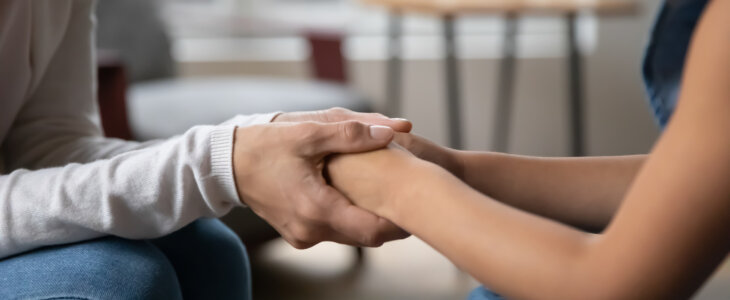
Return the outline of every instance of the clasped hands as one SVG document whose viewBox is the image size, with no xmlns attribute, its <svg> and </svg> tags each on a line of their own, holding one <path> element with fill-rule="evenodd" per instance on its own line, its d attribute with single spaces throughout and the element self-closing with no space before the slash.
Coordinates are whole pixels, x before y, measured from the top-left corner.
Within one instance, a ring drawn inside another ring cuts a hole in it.
<svg viewBox="0 0 730 300">
<path fill-rule="evenodd" d="M 256 213 L 272 225 L 289 244 L 300 249 L 308 248 L 322 241 L 331 241 L 348 245 L 377 247 L 388 241 L 407 237 L 409 234 L 388 220 L 374 213 L 382 208 L 388 192 L 397 190 L 398 182 L 384 180 L 383 170 L 406 169 L 399 167 L 426 162 L 415 158 L 411 152 L 421 157 L 437 162 L 447 157 L 432 150 L 445 149 L 415 138 L 409 134 L 412 124 L 405 119 L 392 119 L 376 113 L 358 113 L 339 108 L 321 111 L 279 114 L 271 123 L 237 128 L 234 138 L 233 165 L 235 180 L 240 199 Z M 410 152 L 391 142 L 395 140 Z M 330 175 L 331 183 L 325 179 L 326 172 Z M 390 188 L 382 185 L 395 185 Z"/>
</svg>

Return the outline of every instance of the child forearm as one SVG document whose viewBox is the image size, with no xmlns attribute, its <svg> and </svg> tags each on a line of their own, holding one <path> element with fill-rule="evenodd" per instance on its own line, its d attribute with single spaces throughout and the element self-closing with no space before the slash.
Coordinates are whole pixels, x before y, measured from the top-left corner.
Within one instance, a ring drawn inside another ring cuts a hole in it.
<svg viewBox="0 0 730 300">
<path fill-rule="evenodd" d="M 614 214 L 631 182 L 645 159 L 645 155 L 572 158 L 543 158 L 488 152 L 460 151 L 440 146 L 421 137 L 410 134 L 396 134 L 396 141 L 416 156 L 439 165 L 477 190 L 501 202 L 581 228 L 594 231 L 603 229 Z"/>
<path fill-rule="evenodd" d="M 576 281 L 572 274 L 578 266 L 593 236 L 543 218 L 526 213 L 492 200 L 469 187 L 447 171 L 431 163 L 389 149 L 368 153 L 342 156 L 335 159 L 328 168 L 332 183 L 354 202 L 392 221 L 431 245 L 480 281 L 514 298 L 537 298 L 542 291 L 560 289 Z M 582 290 L 561 289 L 567 293 L 582 293 Z M 532 288 L 524 289 L 525 284 Z"/>
<path fill-rule="evenodd" d="M 461 179 L 474 188 L 502 202 L 521 209 L 588 230 L 601 230 L 608 224 L 618 208 L 625 193 L 645 159 L 645 155 L 573 158 L 548 158 L 521 156 L 497 153 L 460 151 L 456 155 L 461 166 Z"/>
<path fill-rule="evenodd" d="M 447 171 L 432 163 L 420 160 L 401 150 L 387 149 L 367 153 L 340 156 L 331 161 L 328 168 L 332 184 L 356 204 L 390 220 L 428 243 L 478 280 L 509 298 L 520 299 L 652 299 L 685 298 L 707 277 L 720 256 L 726 253 L 727 243 L 703 243 L 726 237 L 727 198 L 710 198 L 700 195 L 697 181 L 677 180 L 661 175 L 664 164 L 654 164 L 651 171 L 644 170 L 644 181 L 634 185 L 623 204 L 624 208 L 603 235 L 596 235 L 584 232 L 501 203 L 477 192 Z M 708 201 L 708 207 L 697 206 L 693 193 Z"/>
</svg>

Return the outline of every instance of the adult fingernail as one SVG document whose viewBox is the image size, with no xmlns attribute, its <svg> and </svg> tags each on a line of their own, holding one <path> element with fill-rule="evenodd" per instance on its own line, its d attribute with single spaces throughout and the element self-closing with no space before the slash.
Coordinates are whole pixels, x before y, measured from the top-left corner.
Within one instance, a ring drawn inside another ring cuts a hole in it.
<svg viewBox="0 0 730 300">
<path fill-rule="evenodd" d="M 371 126 L 370 127 L 370 136 L 374 139 L 382 140 L 389 139 L 393 136 L 393 131 L 390 127 L 378 125 L 373 125 Z"/>
<path fill-rule="evenodd" d="M 409 122 L 409 120 L 404 118 L 391 118 L 391 120 L 396 121 L 402 121 Z"/>
</svg>

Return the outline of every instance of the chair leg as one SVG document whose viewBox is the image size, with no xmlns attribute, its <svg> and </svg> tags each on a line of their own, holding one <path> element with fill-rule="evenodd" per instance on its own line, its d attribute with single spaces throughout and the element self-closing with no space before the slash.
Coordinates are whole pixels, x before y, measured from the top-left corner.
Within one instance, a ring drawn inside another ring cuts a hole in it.
<svg viewBox="0 0 730 300">
<path fill-rule="evenodd" d="M 353 247 L 355 248 L 356 256 L 356 265 L 360 265 L 364 263 L 365 257 L 364 249 L 361 247 Z"/>
<path fill-rule="evenodd" d="M 518 29 L 518 20 L 515 14 L 508 14 L 505 18 L 505 25 L 502 52 L 502 57 L 500 62 L 498 82 L 496 89 L 497 90 L 492 145 L 493 149 L 498 152 L 507 152 L 509 145 L 510 119 L 511 120 L 514 90 L 515 70 L 516 52 L 517 48 L 516 37 Z"/>
<path fill-rule="evenodd" d="M 447 15 L 442 18 L 444 39 L 445 63 L 446 98 L 447 104 L 449 134 L 449 146 L 455 149 L 462 149 L 461 112 L 461 103 L 459 85 L 459 74 L 457 54 L 456 36 L 454 24 L 456 19 L 451 15 Z"/>
<path fill-rule="evenodd" d="M 386 88 L 387 114 L 392 117 L 402 117 L 402 100 L 401 96 L 402 88 L 401 76 L 402 65 L 401 56 L 402 46 L 401 42 L 402 28 L 402 17 L 399 12 L 391 12 L 388 27 L 388 41 L 387 50 L 388 54 L 386 80 L 385 84 Z"/>
<path fill-rule="evenodd" d="M 584 112 L 582 72 L 582 62 L 578 47 L 576 24 L 576 13 L 570 13 L 566 15 L 567 38 L 568 60 L 567 62 L 569 74 L 569 88 L 572 141 L 572 156 L 585 156 L 583 124 L 584 126 L 583 114 Z"/>
</svg>

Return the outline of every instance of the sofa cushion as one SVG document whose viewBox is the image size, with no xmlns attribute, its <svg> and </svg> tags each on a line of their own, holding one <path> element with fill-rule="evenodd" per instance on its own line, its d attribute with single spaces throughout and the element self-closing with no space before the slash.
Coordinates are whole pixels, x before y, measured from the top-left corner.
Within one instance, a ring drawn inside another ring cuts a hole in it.
<svg viewBox="0 0 730 300">
<path fill-rule="evenodd" d="M 194 125 L 220 123 L 238 114 L 249 114 L 279 111 L 299 111 L 324 109 L 337 106 L 357 111 L 371 111 L 371 106 L 366 99 L 346 86 L 341 84 L 324 82 L 274 78 L 228 77 L 203 77 L 201 78 L 185 78 L 153 81 L 135 84 L 130 88 L 128 96 L 128 111 L 132 132 L 136 140 L 145 140 L 169 137 L 183 132 Z"/>
</svg>

